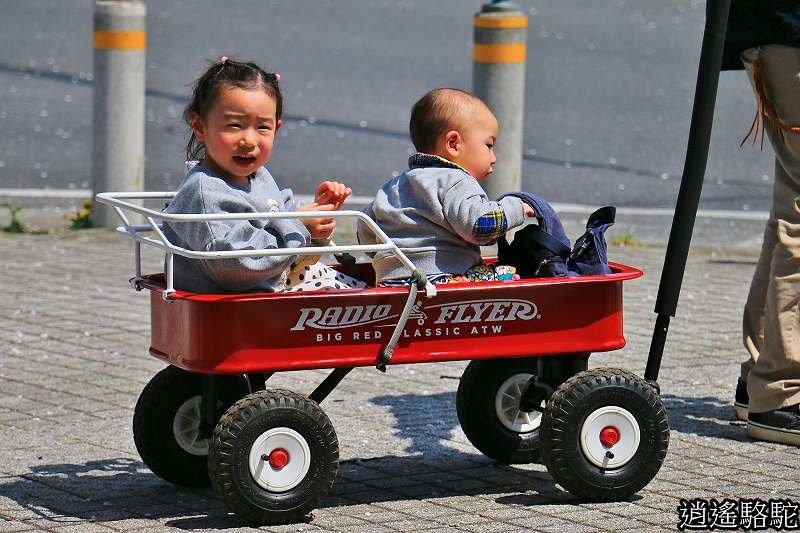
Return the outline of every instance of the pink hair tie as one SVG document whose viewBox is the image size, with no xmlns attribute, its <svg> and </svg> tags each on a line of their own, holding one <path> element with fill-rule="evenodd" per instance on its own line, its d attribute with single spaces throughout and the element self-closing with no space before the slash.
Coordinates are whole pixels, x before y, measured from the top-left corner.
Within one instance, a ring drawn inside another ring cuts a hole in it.
<svg viewBox="0 0 800 533">
<path fill-rule="evenodd" d="M 228 60 L 229 58 L 226 56 L 221 56 L 220 61 L 220 63 L 224 65 Z"/>
<path fill-rule="evenodd" d="M 280 81 L 281 77 L 280 74 L 276 73 L 275 72 L 276 81 Z"/>
</svg>

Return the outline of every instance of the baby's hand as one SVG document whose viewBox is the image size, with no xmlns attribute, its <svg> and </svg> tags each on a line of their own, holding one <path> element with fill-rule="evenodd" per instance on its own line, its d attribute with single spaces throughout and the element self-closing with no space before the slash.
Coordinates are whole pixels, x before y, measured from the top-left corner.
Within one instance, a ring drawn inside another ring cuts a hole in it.
<svg viewBox="0 0 800 533">
<path fill-rule="evenodd" d="M 351 193 L 351 189 L 339 182 L 334 181 L 323 181 L 318 187 L 315 197 L 315 203 L 319 205 L 332 204 L 334 210 L 340 209 L 345 200 Z"/>
<path fill-rule="evenodd" d="M 525 216 L 530 217 L 535 217 L 535 212 L 531 206 L 526 203 L 523 202 L 523 207 Z"/>
<path fill-rule="evenodd" d="M 329 239 L 335 227 L 336 223 L 335 219 L 331 218 L 304 218 L 300 219 L 310 233 L 312 239 L 323 241 Z M 329 211 L 337 209 L 331 203 L 325 204 L 312 203 L 301 207 L 296 210 L 301 211 Z"/>
</svg>

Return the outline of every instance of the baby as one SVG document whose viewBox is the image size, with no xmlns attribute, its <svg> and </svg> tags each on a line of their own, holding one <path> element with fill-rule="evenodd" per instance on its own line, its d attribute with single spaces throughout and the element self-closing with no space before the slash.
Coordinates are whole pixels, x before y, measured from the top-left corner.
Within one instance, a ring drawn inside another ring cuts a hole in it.
<svg viewBox="0 0 800 533">
<path fill-rule="evenodd" d="M 533 209 L 517 197 L 506 197 L 498 202 L 489 199 L 479 183 L 492 173 L 496 158 L 493 151 L 499 128 L 496 118 L 484 102 L 465 91 L 452 88 L 438 88 L 427 93 L 411 107 L 410 136 L 417 152 L 409 158 L 409 170 L 385 183 L 365 211 L 406 254 L 431 283 L 445 283 L 504 279 L 509 276 L 508 267 L 484 268 L 479 246 L 491 244 L 511 229 L 523 224 L 526 216 L 533 216 Z M 372 257 L 378 286 L 392 286 L 409 284 L 411 273 L 391 252 L 378 252 Z M 361 244 L 372 244 L 378 242 L 366 225 L 359 224 L 357 236 Z"/>
</svg>

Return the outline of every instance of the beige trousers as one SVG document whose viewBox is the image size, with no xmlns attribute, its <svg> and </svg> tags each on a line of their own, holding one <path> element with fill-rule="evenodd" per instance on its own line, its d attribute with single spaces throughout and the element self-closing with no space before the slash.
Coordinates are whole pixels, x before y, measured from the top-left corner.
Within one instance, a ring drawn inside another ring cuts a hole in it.
<svg viewBox="0 0 800 533">
<path fill-rule="evenodd" d="M 744 51 L 742 58 L 750 80 L 765 112 L 764 124 L 775 153 L 775 170 L 772 206 L 764 234 L 763 243 L 743 313 L 743 341 L 751 357 L 741 365 L 741 376 L 748 384 L 749 410 L 758 413 L 800 403 L 800 270 L 800 130 L 791 131 L 800 125 L 800 48 L 777 45 L 767 45 Z"/>
</svg>

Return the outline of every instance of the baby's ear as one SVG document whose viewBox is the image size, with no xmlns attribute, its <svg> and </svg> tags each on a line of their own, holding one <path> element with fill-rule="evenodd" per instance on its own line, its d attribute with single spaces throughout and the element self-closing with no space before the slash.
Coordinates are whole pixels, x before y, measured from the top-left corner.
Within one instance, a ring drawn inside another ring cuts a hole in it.
<svg viewBox="0 0 800 533">
<path fill-rule="evenodd" d="M 444 133 L 444 138 L 445 150 L 452 156 L 457 155 L 460 151 L 461 140 L 459 132 L 456 130 L 451 130 Z"/>
<path fill-rule="evenodd" d="M 279 118 L 276 122 L 275 131 L 279 130 L 282 126 L 283 125 L 283 121 L 280 119 Z"/>
</svg>

